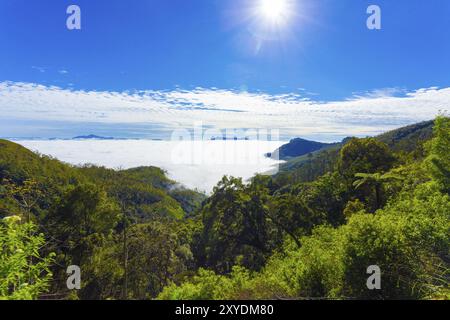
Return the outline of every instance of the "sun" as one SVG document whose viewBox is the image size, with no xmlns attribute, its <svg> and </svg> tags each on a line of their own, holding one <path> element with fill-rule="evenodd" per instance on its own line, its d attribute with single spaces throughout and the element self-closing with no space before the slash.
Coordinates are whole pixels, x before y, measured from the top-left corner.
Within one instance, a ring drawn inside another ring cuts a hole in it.
<svg viewBox="0 0 450 320">
<path fill-rule="evenodd" d="M 291 0 L 259 0 L 258 12 L 260 16 L 270 23 L 275 24 L 279 24 L 286 23 L 289 18 L 291 11 Z"/>
</svg>

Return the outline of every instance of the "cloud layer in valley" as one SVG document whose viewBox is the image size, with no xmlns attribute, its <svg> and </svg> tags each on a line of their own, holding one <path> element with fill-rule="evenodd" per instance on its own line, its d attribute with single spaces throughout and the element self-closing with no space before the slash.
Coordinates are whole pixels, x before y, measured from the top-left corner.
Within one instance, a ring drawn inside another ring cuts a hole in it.
<svg viewBox="0 0 450 320">
<path fill-rule="evenodd" d="M 192 90 L 116 92 L 76 90 L 30 83 L 16 82 L 0 82 L 0 110 L 2 126 L 0 136 L 16 136 L 23 123 L 27 123 L 27 132 L 31 135 L 30 125 L 51 127 L 51 123 L 69 123 L 69 127 L 89 123 L 110 128 L 110 134 L 114 134 L 114 126 L 118 125 L 125 126 L 138 137 L 141 129 L 144 136 L 146 126 L 164 128 L 167 132 L 181 128 L 192 128 L 195 122 L 202 122 L 205 126 L 218 129 L 233 128 L 252 128 L 279 129 L 282 136 L 287 137 L 298 136 L 315 138 L 319 140 L 328 141 L 351 135 L 361 136 L 370 135 L 405 125 L 434 118 L 439 112 L 448 112 L 450 104 L 450 87 L 444 88 L 431 87 L 410 91 L 386 89 L 356 94 L 346 100 L 325 102 L 315 101 L 298 94 L 273 95 L 259 92 L 242 92 L 231 90 L 197 88 Z M 82 130 L 95 131 L 85 125 Z M 54 136 L 58 136 L 58 132 L 54 131 Z"/>
<path fill-rule="evenodd" d="M 17 141 L 22 145 L 31 150 L 54 157 L 62 161 L 75 165 L 93 164 L 115 169 L 125 169 L 143 166 L 154 166 L 159 167 L 167 171 L 169 177 L 189 188 L 196 189 L 209 193 L 225 174 L 240 177 L 247 180 L 257 173 L 277 172 L 280 162 L 264 156 L 267 152 L 271 152 L 281 146 L 283 142 L 269 141 L 246 141 L 242 140 L 186 142 L 139 140 L 129 140 L 43 140 Z"/>
</svg>

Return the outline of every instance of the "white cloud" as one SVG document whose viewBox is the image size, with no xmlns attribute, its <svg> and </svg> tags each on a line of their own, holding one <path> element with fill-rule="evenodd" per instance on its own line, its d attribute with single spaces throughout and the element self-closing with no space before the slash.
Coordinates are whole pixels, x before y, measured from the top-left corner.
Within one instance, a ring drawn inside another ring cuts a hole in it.
<svg viewBox="0 0 450 320">
<path fill-rule="evenodd" d="M 342 101 L 317 102 L 296 94 L 273 95 L 262 93 L 239 92 L 231 90 L 197 88 L 193 90 L 122 92 L 88 91 L 67 89 L 30 83 L 14 82 L 0 82 L 0 113 L 3 120 L 67 121 L 83 123 L 90 122 L 113 124 L 157 124 L 172 128 L 192 128 L 194 122 L 202 121 L 204 125 L 216 128 L 256 128 L 279 129 L 283 135 L 300 136 L 325 136 L 370 135 L 404 125 L 434 118 L 440 111 L 449 111 L 450 99 L 450 88 L 424 88 L 413 91 L 394 89 L 384 89 L 357 95 Z"/>
<path fill-rule="evenodd" d="M 192 189 L 196 188 L 202 191 L 211 192 L 213 188 L 224 175 L 229 175 L 241 177 L 245 180 L 250 178 L 257 173 L 264 173 L 275 170 L 279 162 L 263 156 L 268 152 L 272 152 L 282 144 L 281 142 L 235 141 L 205 141 L 194 147 L 193 143 L 185 142 L 140 140 L 109 140 L 105 141 L 93 140 L 58 140 L 46 141 L 17 141 L 22 145 L 32 150 L 55 157 L 62 161 L 76 165 L 89 164 L 99 165 L 114 169 L 119 168 L 125 169 L 143 166 L 157 166 L 167 171 L 170 178 Z"/>
</svg>

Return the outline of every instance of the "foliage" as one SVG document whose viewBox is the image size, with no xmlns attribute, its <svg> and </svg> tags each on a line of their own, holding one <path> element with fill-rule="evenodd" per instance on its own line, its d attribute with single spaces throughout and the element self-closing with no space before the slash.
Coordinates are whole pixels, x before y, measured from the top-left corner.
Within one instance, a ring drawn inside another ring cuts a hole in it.
<svg viewBox="0 0 450 320">
<path fill-rule="evenodd" d="M 301 239 L 302 245 L 300 249 L 288 241 L 284 249 L 271 258 L 262 272 L 246 279 L 245 285 L 241 285 L 240 293 L 251 299 L 349 298 L 354 299 L 412 299 L 440 296 L 448 289 L 449 281 L 448 258 L 450 239 L 450 203 L 448 195 L 443 195 L 431 184 L 419 186 L 414 195 L 372 215 L 362 212 L 352 215 L 347 224 L 337 228 L 326 226 L 318 226 L 312 235 Z M 178 287 L 173 285 L 165 289 L 161 298 L 192 299 L 217 299 L 215 291 L 220 290 L 224 277 L 210 273 L 203 273 Z M 366 268 L 371 265 L 378 265 L 382 271 L 382 290 L 369 291 L 366 286 Z M 220 298 L 233 299 L 240 294 L 233 292 Z M 201 288 L 202 295 L 191 295 L 190 287 L 194 290 Z M 228 283 L 236 282 L 234 273 L 225 278 Z"/>
<path fill-rule="evenodd" d="M 209 197 L 184 188 L 167 178 L 163 170 L 151 166 L 125 170 L 112 170 L 96 166 L 74 167 L 31 152 L 11 142 L 0 140 L 0 217 L 19 216 L 0 221 L 0 291 L 2 298 L 35 299 L 48 290 L 53 296 L 70 299 L 300 299 L 322 298 L 345 299 L 449 299 L 450 259 L 450 177 L 450 130 L 448 117 L 440 116 L 433 122 L 422 123 L 392 131 L 374 138 L 359 139 L 353 138 L 289 160 L 275 176 L 255 176 L 248 183 L 233 177 L 223 177 Z M 82 289 L 69 292 L 66 287 L 66 266 L 78 264 L 82 271 Z M 382 290 L 369 290 L 366 285 L 369 265 L 378 265 L 382 273 Z M 27 223 L 12 222 L 20 218 Z"/>
<path fill-rule="evenodd" d="M 230 272 L 233 265 L 239 264 L 255 270 L 260 268 L 275 247 L 278 238 L 270 235 L 276 234 L 277 230 L 266 214 L 267 209 L 266 202 L 268 195 L 268 190 L 262 185 L 255 183 L 247 187 L 243 184 L 241 179 L 224 177 L 214 189 L 213 195 L 206 201 L 202 211 L 203 231 L 199 238 L 198 250 L 197 255 L 200 265 L 210 268 L 222 273 Z"/>
<path fill-rule="evenodd" d="M 361 139 L 353 138 L 341 150 L 338 165 L 340 173 L 346 178 L 353 181 L 354 178 L 357 173 L 367 173 L 386 172 L 391 168 L 395 161 L 395 157 L 386 145 L 373 138 Z"/>
<path fill-rule="evenodd" d="M 193 277 L 191 281 L 187 282 L 180 286 L 173 284 L 166 287 L 158 297 L 158 299 L 165 300 L 213 300 L 236 299 L 246 299 L 245 295 L 246 287 L 249 283 L 250 277 L 250 272 L 241 267 L 235 266 L 229 276 L 216 275 L 214 272 L 203 269 L 198 269 L 198 274 Z"/>
<path fill-rule="evenodd" d="M 36 226 L 32 223 L 21 223 L 20 217 L 16 216 L 9 216 L 0 220 L 0 299 L 25 300 L 35 299 L 47 291 L 52 275 L 49 269 L 50 264 L 53 262 L 53 253 L 46 256 L 41 256 L 40 249 L 45 243 L 44 235 L 36 233 Z"/>
<path fill-rule="evenodd" d="M 268 196 L 268 217 L 278 217 L 277 224 L 290 225 L 283 246 L 276 248 L 260 272 L 250 272 L 241 268 L 239 273 L 232 272 L 224 276 L 210 271 L 202 270 L 195 276 L 187 279 L 180 285 L 173 284 L 167 287 L 159 297 L 163 299 L 234 299 L 242 297 L 246 299 L 299 299 L 322 298 L 375 299 L 448 299 L 450 272 L 448 263 L 450 244 L 450 199 L 446 191 L 446 167 L 450 147 L 447 140 L 450 132 L 444 119 L 436 119 L 435 137 L 430 142 L 430 154 L 424 163 L 423 158 L 405 157 L 408 163 L 401 165 L 386 145 L 373 139 L 352 139 L 341 149 L 337 170 L 310 182 L 281 187 L 277 190 L 271 190 Z M 369 290 L 366 285 L 367 268 L 372 265 L 378 265 L 382 271 L 382 290 Z M 245 186 L 228 189 L 228 199 L 233 199 L 237 188 L 245 202 Z M 219 289 L 231 283 L 240 283 L 228 292 Z M 279 175 L 274 185 L 280 185 Z M 217 189 L 212 198 L 217 195 Z"/>
<path fill-rule="evenodd" d="M 434 137 L 428 144 L 428 146 L 430 153 L 426 161 L 426 163 L 434 179 L 440 184 L 444 191 L 448 193 L 450 192 L 450 152 L 449 154 L 450 146 L 450 118 L 442 116 L 440 116 L 435 120 Z"/>
<path fill-rule="evenodd" d="M 364 197 L 367 199 L 373 194 L 374 195 L 371 207 L 373 212 L 374 211 L 382 207 L 386 201 L 386 198 L 383 192 L 383 184 L 389 181 L 396 180 L 402 181 L 402 177 L 391 172 L 383 174 L 378 172 L 376 173 L 357 173 L 355 176 L 356 180 L 352 183 L 356 190 L 366 187 L 369 189 L 369 195 Z"/>
</svg>

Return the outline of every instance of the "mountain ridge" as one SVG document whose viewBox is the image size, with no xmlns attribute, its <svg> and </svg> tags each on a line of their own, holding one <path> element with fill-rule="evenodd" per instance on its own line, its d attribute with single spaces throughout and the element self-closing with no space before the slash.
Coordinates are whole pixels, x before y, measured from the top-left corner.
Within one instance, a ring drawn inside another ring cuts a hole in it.
<svg viewBox="0 0 450 320">
<path fill-rule="evenodd" d="M 333 145 L 332 143 L 323 143 L 315 141 L 305 139 L 301 138 L 292 138 L 290 142 L 280 147 L 271 153 L 267 153 L 266 156 L 273 159 L 282 160 L 286 160 L 304 155 L 324 148 Z"/>
<path fill-rule="evenodd" d="M 342 147 L 354 137 L 348 137 L 337 143 L 332 143 L 317 150 L 303 155 L 286 159 L 286 162 L 281 164 L 279 172 L 275 176 L 280 177 L 294 173 L 298 176 L 300 180 L 311 181 L 319 176 L 331 171 L 334 167 Z M 432 138 L 433 130 L 434 120 L 421 122 L 391 130 L 373 137 L 375 139 L 384 143 L 395 152 L 410 152 L 417 150 L 418 146 Z"/>
</svg>

